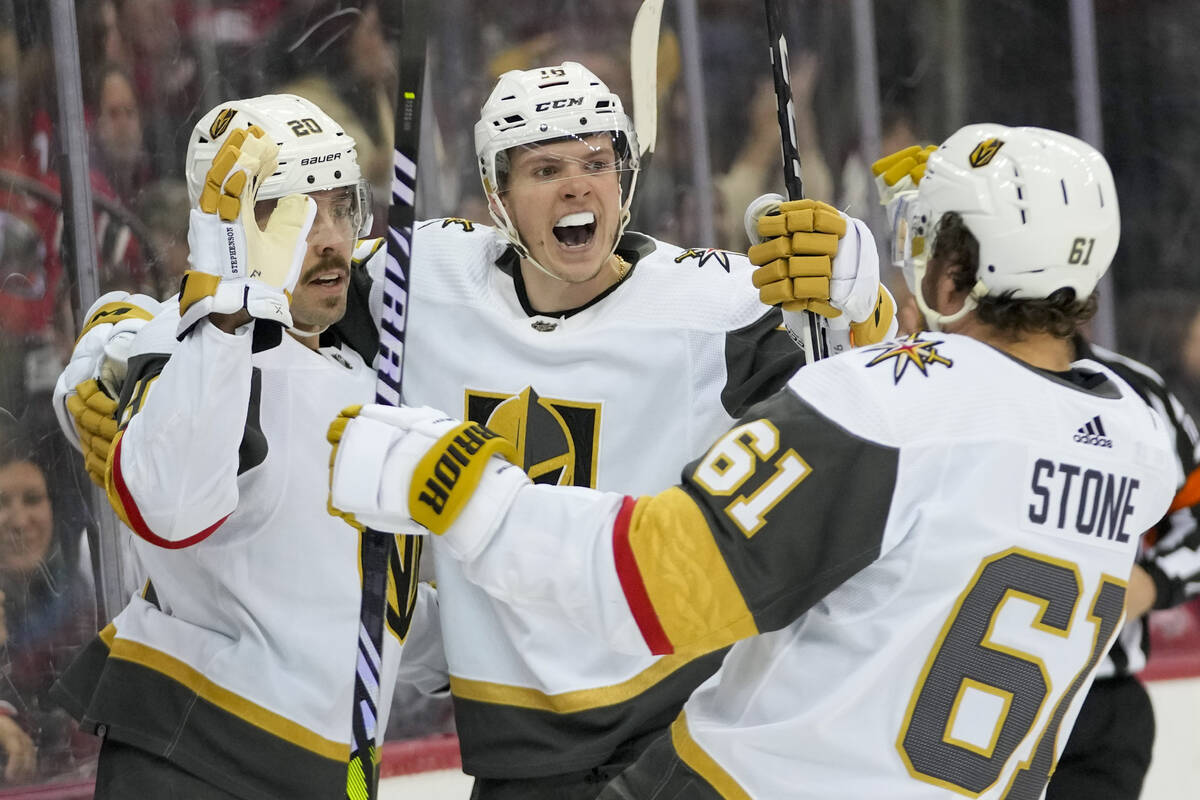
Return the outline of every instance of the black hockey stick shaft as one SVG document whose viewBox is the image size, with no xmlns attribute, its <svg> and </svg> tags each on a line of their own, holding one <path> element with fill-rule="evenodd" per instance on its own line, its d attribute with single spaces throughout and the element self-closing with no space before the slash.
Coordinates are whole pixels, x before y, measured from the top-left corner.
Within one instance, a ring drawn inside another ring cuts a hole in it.
<svg viewBox="0 0 1200 800">
<path fill-rule="evenodd" d="M 429 0 L 393 0 L 402 4 L 397 100 L 395 110 L 393 177 L 388 218 L 386 266 L 383 279 L 383 308 L 379 326 L 379 349 L 377 361 L 376 403 L 400 405 L 411 270 L 421 112 L 429 7 Z M 347 800 L 374 800 L 378 797 L 379 759 L 376 747 L 389 564 L 396 543 L 393 535 L 368 529 L 361 536 L 360 561 L 362 580 L 362 593 L 354 691 L 351 756 L 348 764 L 346 794 Z"/>
<path fill-rule="evenodd" d="M 803 187 L 796 132 L 795 116 L 790 81 L 787 41 L 783 32 L 782 0 L 764 0 L 773 80 L 777 104 L 777 116 L 781 136 L 785 186 L 789 201 L 803 199 Z M 823 319 L 811 312 L 806 312 L 807 322 L 807 334 L 804 348 L 806 361 L 810 363 L 828 356 L 828 343 Z"/>
</svg>

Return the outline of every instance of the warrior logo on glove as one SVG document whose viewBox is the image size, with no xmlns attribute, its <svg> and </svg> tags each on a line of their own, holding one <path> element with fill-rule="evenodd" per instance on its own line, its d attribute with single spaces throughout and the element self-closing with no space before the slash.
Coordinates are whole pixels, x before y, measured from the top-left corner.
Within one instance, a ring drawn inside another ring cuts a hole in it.
<svg viewBox="0 0 1200 800">
<path fill-rule="evenodd" d="M 443 532 L 469 497 L 489 457 L 495 453 L 511 458 L 515 456 L 512 446 L 508 441 L 478 424 L 468 422 L 460 425 L 442 437 L 417 465 L 410 492 L 410 505 L 414 519 L 436 532 Z M 456 491 L 465 473 L 465 491 Z"/>
</svg>

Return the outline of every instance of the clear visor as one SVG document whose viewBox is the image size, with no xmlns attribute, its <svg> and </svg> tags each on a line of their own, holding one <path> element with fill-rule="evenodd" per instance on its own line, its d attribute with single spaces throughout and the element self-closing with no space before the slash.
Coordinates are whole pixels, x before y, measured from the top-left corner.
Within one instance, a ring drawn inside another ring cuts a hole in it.
<svg viewBox="0 0 1200 800">
<path fill-rule="evenodd" d="M 369 189 L 364 189 L 364 181 L 358 184 L 307 193 L 308 197 L 316 203 L 317 209 L 312 231 L 330 230 L 339 239 L 354 240 L 363 235 L 369 211 Z M 255 216 L 259 228 L 264 230 L 278 203 L 278 198 L 258 200 L 255 205 Z"/>
<path fill-rule="evenodd" d="M 628 197 L 636 171 L 624 136 L 616 132 L 602 132 L 590 134 L 568 134 L 534 143 L 515 146 L 502 151 L 497 157 L 497 173 L 500 177 L 499 193 L 503 194 L 518 186 L 536 184 L 549 184 L 586 177 L 602 180 L 611 178 L 620 184 L 622 200 Z"/>
<path fill-rule="evenodd" d="M 916 292 L 917 272 L 919 267 L 923 267 L 926 256 L 925 246 L 929 236 L 929 209 L 919 202 L 917 191 L 902 192 L 888 205 L 889 225 L 891 231 L 890 252 L 891 263 L 896 268 L 901 269 L 910 291 Z"/>
</svg>

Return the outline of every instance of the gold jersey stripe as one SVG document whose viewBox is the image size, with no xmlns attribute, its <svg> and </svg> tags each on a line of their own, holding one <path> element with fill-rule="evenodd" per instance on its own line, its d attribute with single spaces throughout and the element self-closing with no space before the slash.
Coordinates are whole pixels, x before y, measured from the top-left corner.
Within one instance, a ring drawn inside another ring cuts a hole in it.
<svg viewBox="0 0 1200 800">
<path fill-rule="evenodd" d="M 130 520 L 120 489 L 118 480 L 114 479 L 114 462 L 120 450 L 119 444 L 124 433 L 122 429 L 116 435 L 110 444 L 108 457 L 105 467 L 105 491 L 111 506 L 121 522 L 132 529 L 134 525 Z"/>
<path fill-rule="evenodd" d="M 661 625 L 676 650 L 703 647 L 714 649 L 757 634 L 757 626 L 699 507 L 683 490 L 673 487 L 652 497 L 641 499 L 634 508 L 628 539 L 648 596 Z"/>
<path fill-rule="evenodd" d="M 706 780 L 726 800 L 752 800 L 751 796 L 693 739 L 687 727 L 686 712 L 681 712 L 670 728 L 672 743 L 676 752 L 684 763 Z"/>
<path fill-rule="evenodd" d="M 141 643 L 125 639 L 117 639 L 110 644 L 111 657 L 128 661 L 157 671 L 189 689 L 208 702 L 277 737 L 327 758 L 347 762 L 350 756 L 350 744 L 332 741 L 217 684 L 191 666 L 167 654 Z"/>
<path fill-rule="evenodd" d="M 663 657 L 648 668 L 622 683 L 601 687 L 549 694 L 530 688 L 450 676 L 450 685 L 453 696 L 468 700 L 565 714 L 576 713 L 621 703 L 639 696 L 658 684 L 675 671 L 703 653 L 693 649 L 687 652 Z"/>
</svg>

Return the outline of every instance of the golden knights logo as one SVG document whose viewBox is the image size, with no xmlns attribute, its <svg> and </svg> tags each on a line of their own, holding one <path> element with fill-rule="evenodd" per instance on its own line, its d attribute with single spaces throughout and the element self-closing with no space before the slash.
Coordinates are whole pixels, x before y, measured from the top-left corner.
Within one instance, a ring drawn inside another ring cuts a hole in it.
<svg viewBox="0 0 1200 800">
<path fill-rule="evenodd" d="M 936 347 L 944 342 L 919 339 L 920 334 L 914 334 L 901 341 L 889 343 L 875 347 L 867 348 L 868 352 L 879 352 L 866 366 L 873 367 L 892 359 L 894 383 L 898 383 L 905 373 L 910 364 L 927 378 L 929 374 L 928 367 L 939 364 L 948 368 L 953 366 L 953 361 L 937 352 Z"/>
<path fill-rule="evenodd" d="M 424 537 L 409 535 L 397 535 L 389 557 L 387 600 L 385 619 L 387 626 L 400 642 L 404 642 L 407 636 L 415 607 L 418 581 L 418 565 Z"/>
<path fill-rule="evenodd" d="M 230 108 L 226 108 L 219 112 L 210 127 L 209 132 L 213 139 L 220 137 L 225 131 L 236 114 L 237 110 Z"/>
<path fill-rule="evenodd" d="M 516 395 L 466 390 L 466 419 L 479 423 L 514 443 L 520 465 L 535 483 L 595 488 L 599 433 L 600 404 L 579 402 L 542 397 L 529 386 Z"/>
<path fill-rule="evenodd" d="M 681 263 L 688 259 L 698 259 L 697 267 L 702 267 L 710 260 L 714 261 L 723 268 L 726 272 L 730 272 L 729 252 L 722 250 L 709 248 L 709 249 L 698 250 L 693 248 L 687 250 L 674 258 L 675 263 Z"/>
<path fill-rule="evenodd" d="M 990 162 L 1005 142 L 993 137 L 980 142 L 974 149 L 969 157 L 969 162 L 972 167 L 977 168 L 985 166 Z"/>
<path fill-rule="evenodd" d="M 448 217 L 440 219 L 433 219 L 420 222 L 417 226 L 420 230 L 430 226 L 438 226 L 442 228 L 446 228 L 455 225 L 459 227 L 465 232 L 474 232 L 477 223 L 469 219 L 456 217 Z"/>
</svg>

